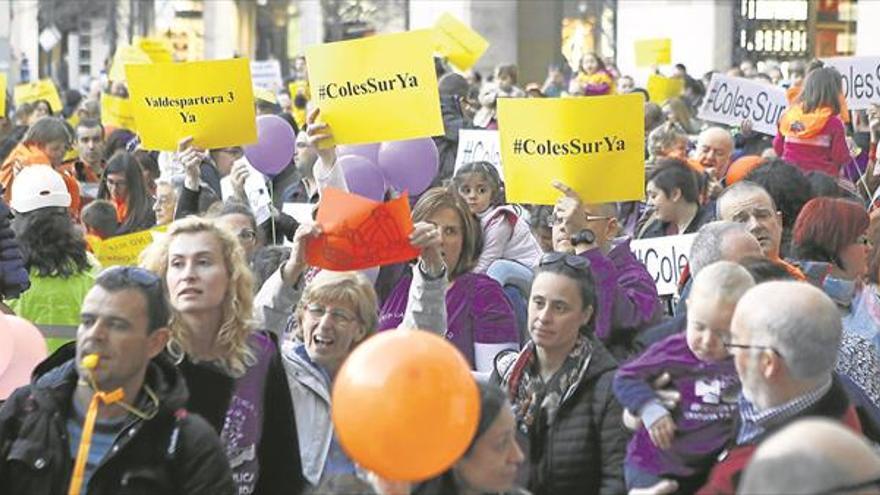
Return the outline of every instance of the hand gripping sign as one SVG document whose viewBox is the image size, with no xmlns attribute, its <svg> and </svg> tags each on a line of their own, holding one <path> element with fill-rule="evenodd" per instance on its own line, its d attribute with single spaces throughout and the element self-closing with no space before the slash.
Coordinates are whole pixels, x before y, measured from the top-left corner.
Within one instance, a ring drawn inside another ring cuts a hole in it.
<svg viewBox="0 0 880 495">
<path fill-rule="evenodd" d="M 771 136 L 776 134 L 778 120 L 787 107 L 787 99 L 783 89 L 770 85 L 757 83 L 747 79 L 714 74 L 710 82 L 707 93 L 698 115 L 699 119 L 730 125 L 739 125 L 744 120 L 751 120 L 754 130 Z"/>
<path fill-rule="evenodd" d="M 248 59 L 237 59 L 167 64 L 125 65 L 129 87 L 132 109 L 143 148 L 151 150 L 175 151 L 181 138 L 193 136 L 195 146 L 204 149 L 219 148 L 249 144 L 257 140 L 254 99 Z"/>
<path fill-rule="evenodd" d="M 554 204 L 560 192 L 551 185 L 554 179 L 571 186 L 585 202 L 594 203 L 642 199 L 644 194 L 644 105 L 642 96 L 636 93 L 626 95 L 579 98 L 529 99 L 503 98 L 498 100 L 499 129 L 507 199 L 514 203 Z"/>
<path fill-rule="evenodd" d="M 385 203 L 378 202 L 334 188 L 328 188 L 323 191 L 316 221 L 322 228 L 322 235 L 308 241 L 306 255 L 309 265 L 336 271 L 358 270 L 411 260 L 419 256 L 419 250 L 410 245 L 409 236 L 413 229 L 407 194 Z"/>
<path fill-rule="evenodd" d="M 436 76 L 433 59 L 434 30 L 414 31 L 318 45 L 307 48 L 306 52 L 312 101 L 320 108 L 322 119 L 333 128 L 335 144 L 355 144 L 402 140 L 439 135 L 444 133 Z"/>
<path fill-rule="evenodd" d="M 863 56 L 859 57 L 843 57 L 823 59 L 826 64 L 837 69 L 841 73 L 843 80 L 843 90 L 847 100 L 847 106 L 852 110 L 857 110 L 869 108 L 871 104 L 880 104 L 880 56 Z"/>
</svg>

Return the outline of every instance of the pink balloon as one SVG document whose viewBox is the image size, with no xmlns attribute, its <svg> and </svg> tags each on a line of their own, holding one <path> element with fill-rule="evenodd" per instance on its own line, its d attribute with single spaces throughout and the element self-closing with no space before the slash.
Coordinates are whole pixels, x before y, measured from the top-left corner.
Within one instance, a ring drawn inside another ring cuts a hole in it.
<svg viewBox="0 0 880 495">
<path fill-rule="evenodd" d="M 378 156 L 381 143 L 367 143 L 369 144 L 347 145 L 341 145 L 337 147 L 337 156 L 357 155 L 367 159 L 375 164 L 378 163 Z"/>
<path fill-rule="evenodd" d="M 378 164 L 388 184 L 400 191 L 408 191 L 411 196 L 419 195 L 427 189 L 438 174 L 439 156 L 435 143 L 431 138 L 420 138 L 418 139 L 388 142 L 382 143 L 379 150 Z"/>
<path fill-rule="evenodd" d="M 294 152 L 295 134 L 293 128 L 283 119 L 275 115 L 260 115 L 257 119 L 258 142 L 244 147 L 245 155 L 253 167 L 271 178 L 277 175 L 289 165 L 293 157 Z"/>
<path fill-rule="evenodd" d="M 337 166 L 341 167 L 343 171 L 349 191 L 375 201 L 383 201 L 386 187 L 385 180 L 382 173 L 374 163 L 363 157 L 358 155 L 348 155 L 337 158 Z"/>
<path fill-rule="evenodd" d="M 4 400 L 17 388 L 28 384 L 33 370 L 48 354 L 46 342 L 42 334 L 32 323 L 19 317 L 8 315 L 0 315 L 0 349 L 4 349 L 0 355 L 0 400 Z"/>
</svg>

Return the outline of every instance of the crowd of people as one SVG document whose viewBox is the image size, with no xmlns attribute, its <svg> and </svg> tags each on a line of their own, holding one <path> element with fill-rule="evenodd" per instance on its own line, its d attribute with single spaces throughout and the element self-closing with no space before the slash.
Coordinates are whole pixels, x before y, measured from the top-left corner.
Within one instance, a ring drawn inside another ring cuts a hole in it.
<svg viewBox="0 0 880 495">
<path fill-rule="evenodd" d="M 520 86 L 516 65 L 501 65 L 488 77 L 451 71 L 441 59 L 436 62 L 445 133 L 435 137 L 440 167 L 432 187 L 413 199 L 411 244 L 420 254 L 410 262 L 357 272 L 333 272 L 308 265 L 308 243 L 323 234 L 320 223 L 295 220 L 280 211 L 282 203 L 319 203 L 326 187 L 350 190 L 332 145 L 333 131 L 309 100 L 308 84 L 257 104 L 257 113 L 282 116 L 296 134 L 293 160 L 279 175 L 260 178 L 274 191 L 267 219 L 252 211 L 245 184 L 251 173 L 242 146 L 200 150 L 184 136 L 176 153 L 141 150 L 138 133 L 102 123 L 100 92 L 127 95 L 123 82 L 93 85 L 85 95 L 67 90 L 63 110 L 43 100 L 15 107 L 0 140 L 0 310 L 39 325 L 77 327 L 75 341 L 50 339 L 51 354 L 0 407 L 0 483 L 3 493 L 419 494 L 822 493 L 856 490 L 880 494 L 880 456 L 870 445 L 880 441 L 880 242 L 874 193 L 880 184 L 876 150 L 880 135 L 880 103 L 867 111 L 846 110 L 839 72 L 820 63 L 744 64 L 725 73 L 787 88 L 790 102 L 773 137 L 755 132 L 749 120 L 731 128 L 696 118 L 712 72 L 696 79 L 680 64 L 673 76 L 684 80 L 683 93 L 658 105 L 609 61 L 587 53 L 576 67 L 551 66 L 545 83 Z M 334 429 L 332 391 L 336 374 L 358 345 L 379 332 L 413 329 L 441 334 L 461 352 L 479 385 L 481 415 L 467 451 L 439 476 L 416 482 L 384 479 L 352 459 Z M 497 98 L 586 98 L 627 93 L 645 94 L 645 201 L 589 203 L 568 184 L 553 181 L 560 198 L 553 206 L 509 204 L 496 166 L 480 161 L 455 166 L 459 129 L 497 129 Z M 659 296 L 654 277 L 631 250 L 630 241 L 695 233 L 676 299 Z M 94 248 L 110 238 L 157 228 L 163 231 L 140 256 L 139 265 L 102 267 Z"/>
</svg>

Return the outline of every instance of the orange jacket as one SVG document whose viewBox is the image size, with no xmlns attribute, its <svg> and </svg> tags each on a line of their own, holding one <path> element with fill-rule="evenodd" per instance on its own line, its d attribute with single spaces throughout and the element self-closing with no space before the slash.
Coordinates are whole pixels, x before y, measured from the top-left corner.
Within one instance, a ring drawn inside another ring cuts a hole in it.
<svg viewBox="0 0 880 495">
<path fill-rule="evenodd" d="M 847 103 L 844 94 L 841 92 L 839 96 L 839 101 L 840 111 L 839 116 L 844 123 L 849 123 L 850 119 Z M 802 91 L 803 84 L 789 87 L 786 91 L 786 95 L 789 105 L 792 105 Z"/>
<path fill-rule="evenodd" d="M 0 167 L 0 185 L 5 190 L 4 195 L 7 202 L 11 199 L 11 188 L 14 178 L 23 167 L 34 165 L 50 165 L 51 162 L 46 154 L 39 147 L 19 144 L 13 150 Z M 75 176 L 64 170 L 57 170 L 62 177 L 71 197 L 70 213 L 74 218 L 78 218 L 81 207 L 80 188 Z"/>
</svg>

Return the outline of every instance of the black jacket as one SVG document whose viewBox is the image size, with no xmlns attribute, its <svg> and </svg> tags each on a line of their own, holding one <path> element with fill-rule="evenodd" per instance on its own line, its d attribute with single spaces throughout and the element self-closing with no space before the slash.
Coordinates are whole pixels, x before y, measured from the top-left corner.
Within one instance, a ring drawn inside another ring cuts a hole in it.
<svg viewBox="0 0 880 495">
<path fill-rule="evenodd" d="M 700 207 L 696 214 L 687 227 L 684 232 L 678 234 L 687 234 L 696 233 L 703 225 L 712 221 L 715 219 L 715 211 L 714 202 Z M 669 222 L 664 222 L 658 219 L 653 219 L 638 235 L 639 239 L 653 238 L 666 236 L 666 230 L 669 226 Z"/>
<path fill-rule="evenodd" d="M 94 473 L 87 488 L 82 491 L 83 495 L 110 494 L 116 495 L 139 494 L 204 494 L 208 495 L 233 494 L 234 486 L 230 469 L 218 437 L 204 419 L 183 409 L 188 393 L 181 376 L 166 358 L 159 356 L 149 364 L 145 381 L 154 391 L 159 399 L 158 412 L 152 419 L 144 420 L 130 416 L 130 421 L 119 434 L 113 447 Z M 74 345 L 68 343 L 36 368 L 32 384 L 16 390 L 0 410 L 0 486 L 5 495 L 66 494 L 73 468 L 66 424 L 78 378 L 74 363 Z M 149 409 L 148 401 L 144 400 L 137 405 L 143 409 Z"/>
<path fill-rule="evenodd" d="M 622 424 L 622 408 L 612 393 L 612 382 L 618 363 L 598 340 L 591 338 L 593 346 L 591 360 L 575 392 L 561 403 L 553 424 L 548 426 L 543 413 L 535 420 L 527 439 L 522 438 L 527 456 L 528 481 L 527 488 L 536 495 L 608 495 L 625 493 L 623 466 L 629 434 Z"/>
<path fill-rule="evenodd" d="M 263 428 L 256 454 L 260 464 L 259 477 L 253 494 L 301 494 L 306 486 L 302 471 L 297 430 L 292 401 L 285 372 L 281 363 L 274 334 L 265 332 L 275 343 L 275 352 L 271 359 L 266 377 L 263 406 Z M 218 434 L 222 431 L 235 386 L 235 380 L 209 363 L 195 363 L 186 358 L 178 365 L 192 393 L 187 408 L 206 418 Z"/>
</svg>

